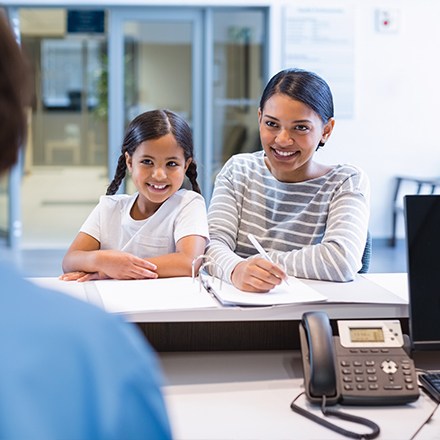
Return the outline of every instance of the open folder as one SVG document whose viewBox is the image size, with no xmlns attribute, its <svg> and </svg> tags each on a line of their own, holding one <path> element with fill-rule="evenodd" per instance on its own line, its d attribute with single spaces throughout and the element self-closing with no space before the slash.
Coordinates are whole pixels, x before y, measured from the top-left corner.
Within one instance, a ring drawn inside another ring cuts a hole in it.
<svg viewBox="0 0 440 440">
<path fill-rule="evenodd" d="M 218 301 L 222 306 L 268 306 L 294 304 L 326 301 L 327 297 L 318 292 L 295 277 L 288 277 L 288 282 L 283 282 L 268 292 L 264 293 L 254 293 L 241 291 L 231 284 L 223 281 L 223 271 L 219 265 L 209 256 L 205 255 L 201 255 L 194 259 L 192 265 L 192 278 L 195 279 L 196 275 L 195 267 L 200 260 L 201 264 L 198 277 L 200 289 L 202 288 Z M 216 278 L 213 274 L 217 274 L 219 278 Z"/>
<path fill-rule="evenodd" d="M 228 306 L 234 305 L 241 306 L 262 306 L 281 305 L 301 303 L 321 302 L 327 300 L 327 297 L 318 292 L 298 279 L 293 277 L 288 277 L 288 284 L 282 283 L 270 291 L 265 293 L 253 293 L 241 291 L 232 285 L 226 282 L 221 282 L 217 279 L 200 275 L 200 281 L 204 288 L 223 305 Z"/>
</svg>

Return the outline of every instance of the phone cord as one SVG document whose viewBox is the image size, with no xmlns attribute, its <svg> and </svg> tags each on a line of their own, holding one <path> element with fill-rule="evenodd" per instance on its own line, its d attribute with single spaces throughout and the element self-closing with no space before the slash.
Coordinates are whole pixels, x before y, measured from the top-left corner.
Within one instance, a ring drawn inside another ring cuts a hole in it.
<svg viewBox="0 0 440 440">
<path fill-rule="evenodd" d="M 326 416 L 332 416 L 371 428 L 372 432 L 368 433 L 362 434 L 347 430 L 328 421 L 302 408 L 295 403 L 298 398 L 304 393 L 299 394 L 291 404 L 291 409 L 295 412 L 329 429 L 350 438 L 361 439 L 375 439 L 380 433 L 380 427 L 374 422 L 365 418 L 349 414 L 333 409 L 326 407 L 326 397 L 324 394 L 321 407 L 322 413 Z"/>
</svg>

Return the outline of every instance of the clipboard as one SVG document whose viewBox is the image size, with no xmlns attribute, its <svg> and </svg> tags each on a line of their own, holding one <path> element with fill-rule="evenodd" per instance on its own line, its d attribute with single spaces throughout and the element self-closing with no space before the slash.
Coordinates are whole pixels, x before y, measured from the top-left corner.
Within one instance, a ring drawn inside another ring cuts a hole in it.
<svg viewBox="0 0 440 440">
<path fill-rule="evenodd" d="M 297 278 L 293 277 L 288 277 L 288 284 L 283 283 L 266 293 L 258 293 L 246 292 L 238 289 L 231 284 L 223 280 L 222 269 L 210 256 L 202 255 L 194 259 L 192 274 L 194 282 L 196 279 L 196 274 L 195 267 L 198 261 L 202 260 L 198 275 L 199 289 L 204 289 L 223 306 L 236 306 L 263 307 L 281 305 L 301 304 L 321 302 L 327 301 L 327 297 L 317 291 Z M 208 274 L 207 269 L 211 267 L 215 267 L 215 272 L 220 274 L 220 278 L 213 275 Z"/>
</svg>

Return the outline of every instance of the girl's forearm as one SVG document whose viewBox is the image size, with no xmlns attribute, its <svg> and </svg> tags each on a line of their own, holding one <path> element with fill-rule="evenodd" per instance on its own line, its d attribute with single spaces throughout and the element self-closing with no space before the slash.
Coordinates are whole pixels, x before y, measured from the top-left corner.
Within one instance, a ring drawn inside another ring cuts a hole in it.
<svg viewBox="0 0 440 440">
<path fill-rule="evenodd" d="M 188 276 L 192 276 L 192 263 L 195 257 L 180 252 L 169 254 L 151 258 L 147 258 L 148 261 L 155 264 L 157 268 L 156 272 L 160 278 L 171 277 Z"/>
<path fill-rule="evenodd" d="M 63 273 L 79 271 L 88 272 L 96 272 L 100 270 L 99 265 L 99 253 L 102 251 L 86 251 L 76 250 L 68 253 L 64 258 L 62 264 Z"/>
</svg>

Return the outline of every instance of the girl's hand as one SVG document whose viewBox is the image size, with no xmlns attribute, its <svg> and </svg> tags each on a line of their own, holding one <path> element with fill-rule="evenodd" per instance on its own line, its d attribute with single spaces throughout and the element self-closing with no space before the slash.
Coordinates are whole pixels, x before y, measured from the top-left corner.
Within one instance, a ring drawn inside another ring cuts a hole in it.
<svg viewBox="0 0 440 440">
<path fill-rule="evenodd" d="M 68 272 L 61 275 L 59 277 L 60 280 L 69 281 L 77 281 L 89 273 L 80 271 L 76 271 L 74 272 Z"/>
<path fill-rule="evenodd" d="M 96 266 L 100 268 L 98 278 L 93 279 L 104 279 L 101 277 L 116 279 L 145 279 L 156 278 L 159 276 L 156 272 L 157 266 L 147 260 L 138 257 L 126 252 L 111 250 L 101 250 L 97 252 L 97 261 Z"/>
<path fill-rule="evenodd" d="M 282 280 L 286 278 L 286 273 L 277 265 L 262 258 L 256 257 L 239 263 L 233 270 L 231 279 L 234 286 L 241 290 L 256 293 L 264 293 L 269 291 L 282 282 Z"/>
<path fill-rule="evenodd" d="M 78 272 L 71 272 L 63 274 L 59 277 L 60 280 L 69 281 L 85 282 L 86 281 L 97 280 L 108 279 L 108 278 L 104 273 L 100 272 L 89 273 L 80 271 L 76 271 Z"/>
</svg>

